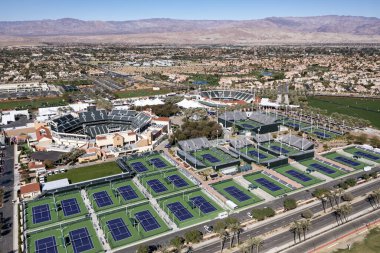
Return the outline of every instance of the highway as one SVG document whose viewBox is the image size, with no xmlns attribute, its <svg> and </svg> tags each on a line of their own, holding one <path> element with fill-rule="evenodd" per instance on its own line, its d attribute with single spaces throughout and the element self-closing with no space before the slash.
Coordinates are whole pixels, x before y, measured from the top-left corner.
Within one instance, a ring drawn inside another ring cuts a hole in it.
<svg viewBox="0 0 380 253">
<path fill-rule="evenodd" d="M 302 210 L 278 219 L 275 218 L 270 221 L 264 221 L 262 225 L 249 232 L 242 232 L 242 239 L 244 240 L 244 235 L 249 233 L 249 236 L 257 236 L 288 224 L 301 218 L 300 214 Z M 342 180 L 343 182 L 346 178 L 359 177 L 368 172 L 360 172 L 354 175 L 347 176 L 337 180 L 329 182 L 321 186 L 317 186 L 305 191 L 300 192 L 290 195 L 293 198 L 300 200 L 311 199 L 311 194 L 315 188 L 325 187 L 328 188 L 338 184 Z M 375 189 L 379 188 L 379 182 L 369 182 L 352 191 L 352 193 L 355 197 L 363 195 Z M 148 240 L 143 243 L 148 245 L 155 246 L 167 244 L 174 235 L 172 234 L 168 234 L 154 239 Z M 283 198 L 279 198 L 270 202 L 266 202 L 254 208 L 258 208 L 267 206 L 276 209 L 283 207 Z M 196 229 L 204 232 L 203 225 L 212 225 L 216 222 L 214 221 L 207 222 L 193 227 L 184 229 L 176 232 L 175 235 L 182 236 L 185 232 Z M 196 252 L 216 252 L 210 250 L 212 249 L 217 251 L 220 246 L 220 242 L 217 242 L 201 249 L 201 251 L 197 250 Z M 248 220 L 247 211 L 232 214 L 231 216 L 237 218 L 241 221 Z M 319 201 L 309 209 L 314 213 L 318 212 L 323 210 L 322 205 Z M 135 245 L 115 252 L 126 253 L 135 252 L 138 246 L 139 245 Z M 372 171 L 380 171 L 380 167 L 376 167 Z M 211 251 L 202 251 L 203 249 Z M 365 206 L 368 207 L 368 202 Z"/>
</svg>

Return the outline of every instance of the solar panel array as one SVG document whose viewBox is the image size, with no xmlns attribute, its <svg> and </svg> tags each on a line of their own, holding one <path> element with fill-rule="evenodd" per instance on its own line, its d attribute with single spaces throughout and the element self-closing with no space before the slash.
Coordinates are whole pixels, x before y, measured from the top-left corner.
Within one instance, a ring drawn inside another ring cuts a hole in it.
<svg viewBox="0 0 380 253">
<path fill-rule="evenodd" d="M 91 238 L 87 229 L 87 228 L 84 227 L 73 231 L 70 231 L 69 234 L 70 241 L 73 247 L 74 251 L 74 253 L 80 253 L 94 248 Z"/>
<path fill-rule="evenodd" d="M 146 232 L 154 230 L 160 228 L 160 225 L 150 212 L 151 211 L 146 210 L 145 211 L 139 212 L 135 214 L 135 216 L 137 220 L 141 225 Z"/>
<path fill-rule="evenodd" d="M 183 203 L 177 202 L 173 202 L 175 203 L 171 203 L 167 204 L 167 206 L 172 213 L 176 216 L 178 220 L 183 221 L 191 218 L 194 216 L 181 204 Z"/>
<path fill-rule="evenodd" d="M 205 214 L 213 212 L 217 210 L 217 208 L 215 207 L 202 196 L 197 196 L 189 199 L 192 204 L 193 205 L 201 210 L 201 212 Z"/>
<path fill-rule="evenodd" d="M 251 199 L 251 197 L 236 187 L 234 186 L 230 186 L 223 189 L 225 190 L 225 191 L 236 199 L 241 202 Z"/>
</svg>

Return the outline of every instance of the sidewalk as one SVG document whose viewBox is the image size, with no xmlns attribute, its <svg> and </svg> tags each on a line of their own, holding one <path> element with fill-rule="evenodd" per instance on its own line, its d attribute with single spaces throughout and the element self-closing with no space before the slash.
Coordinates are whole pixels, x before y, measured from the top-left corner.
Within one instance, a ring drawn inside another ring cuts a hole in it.
<svg viewBox="0 0 380 253">
<path fill-rule="evenodd" d="M 14 216 L 13 221 L 13 250 L 14 252 L 18 252 L 18 237 L 22 235 L 18 235 L 19 227 L 19 218 L 18 207 L 20 203 L 18 198 L 17 193 L 19 189 L 19 175 L 18 170 L 14 169 L 16 164 L 18 164 L 18 155 L 17 151 L 18 147 L 16 143 L 14 146 L 14 164 L 13 168 L 14 172 L 14 180 L 13 195 L 13 199 L 14 199 L 18 200 L 14 203 L 13 208 L 13 212 Z"/>
</svg>

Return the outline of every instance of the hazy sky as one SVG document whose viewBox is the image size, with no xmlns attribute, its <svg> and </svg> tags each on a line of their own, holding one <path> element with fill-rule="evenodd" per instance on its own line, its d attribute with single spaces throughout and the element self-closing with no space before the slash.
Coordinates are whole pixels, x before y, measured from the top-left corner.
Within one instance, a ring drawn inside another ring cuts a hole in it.
<svg viewBox="0 0 380 253">
<path fill-rule="evenodd" d="M 88 20 L 129 20 L 151 18 L 199 19 L 232 19 L 236 20 L 247 19 L 256 19 L 275 16 L 305 16 L 328 15 L 332 14 L 374 17 L 380 17 L 380 0 L 259 0 L 149 0 L 37 0 L 0 0 L 0 20 L 4 21 L 21 20 L 52 19 L 66 18 L 67 17 Z"/>
</svg>

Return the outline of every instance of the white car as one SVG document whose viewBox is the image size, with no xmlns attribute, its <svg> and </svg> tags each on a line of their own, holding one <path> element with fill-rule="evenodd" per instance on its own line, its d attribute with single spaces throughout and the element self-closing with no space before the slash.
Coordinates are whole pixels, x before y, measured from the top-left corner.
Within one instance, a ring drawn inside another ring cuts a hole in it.
<svg viewBox="0 0 380 253">
<path fill-rule="evenodd" d="M 204 228 L 207 233 L 209 233 L 213 232 L 213 227 L 211 226 L 205 225 Z"/>
<path fill-rule="evenodd" d="M 247 212 L 247 216 L 252 219 L 253 217 L 251 212 Z"/>
</svg>

